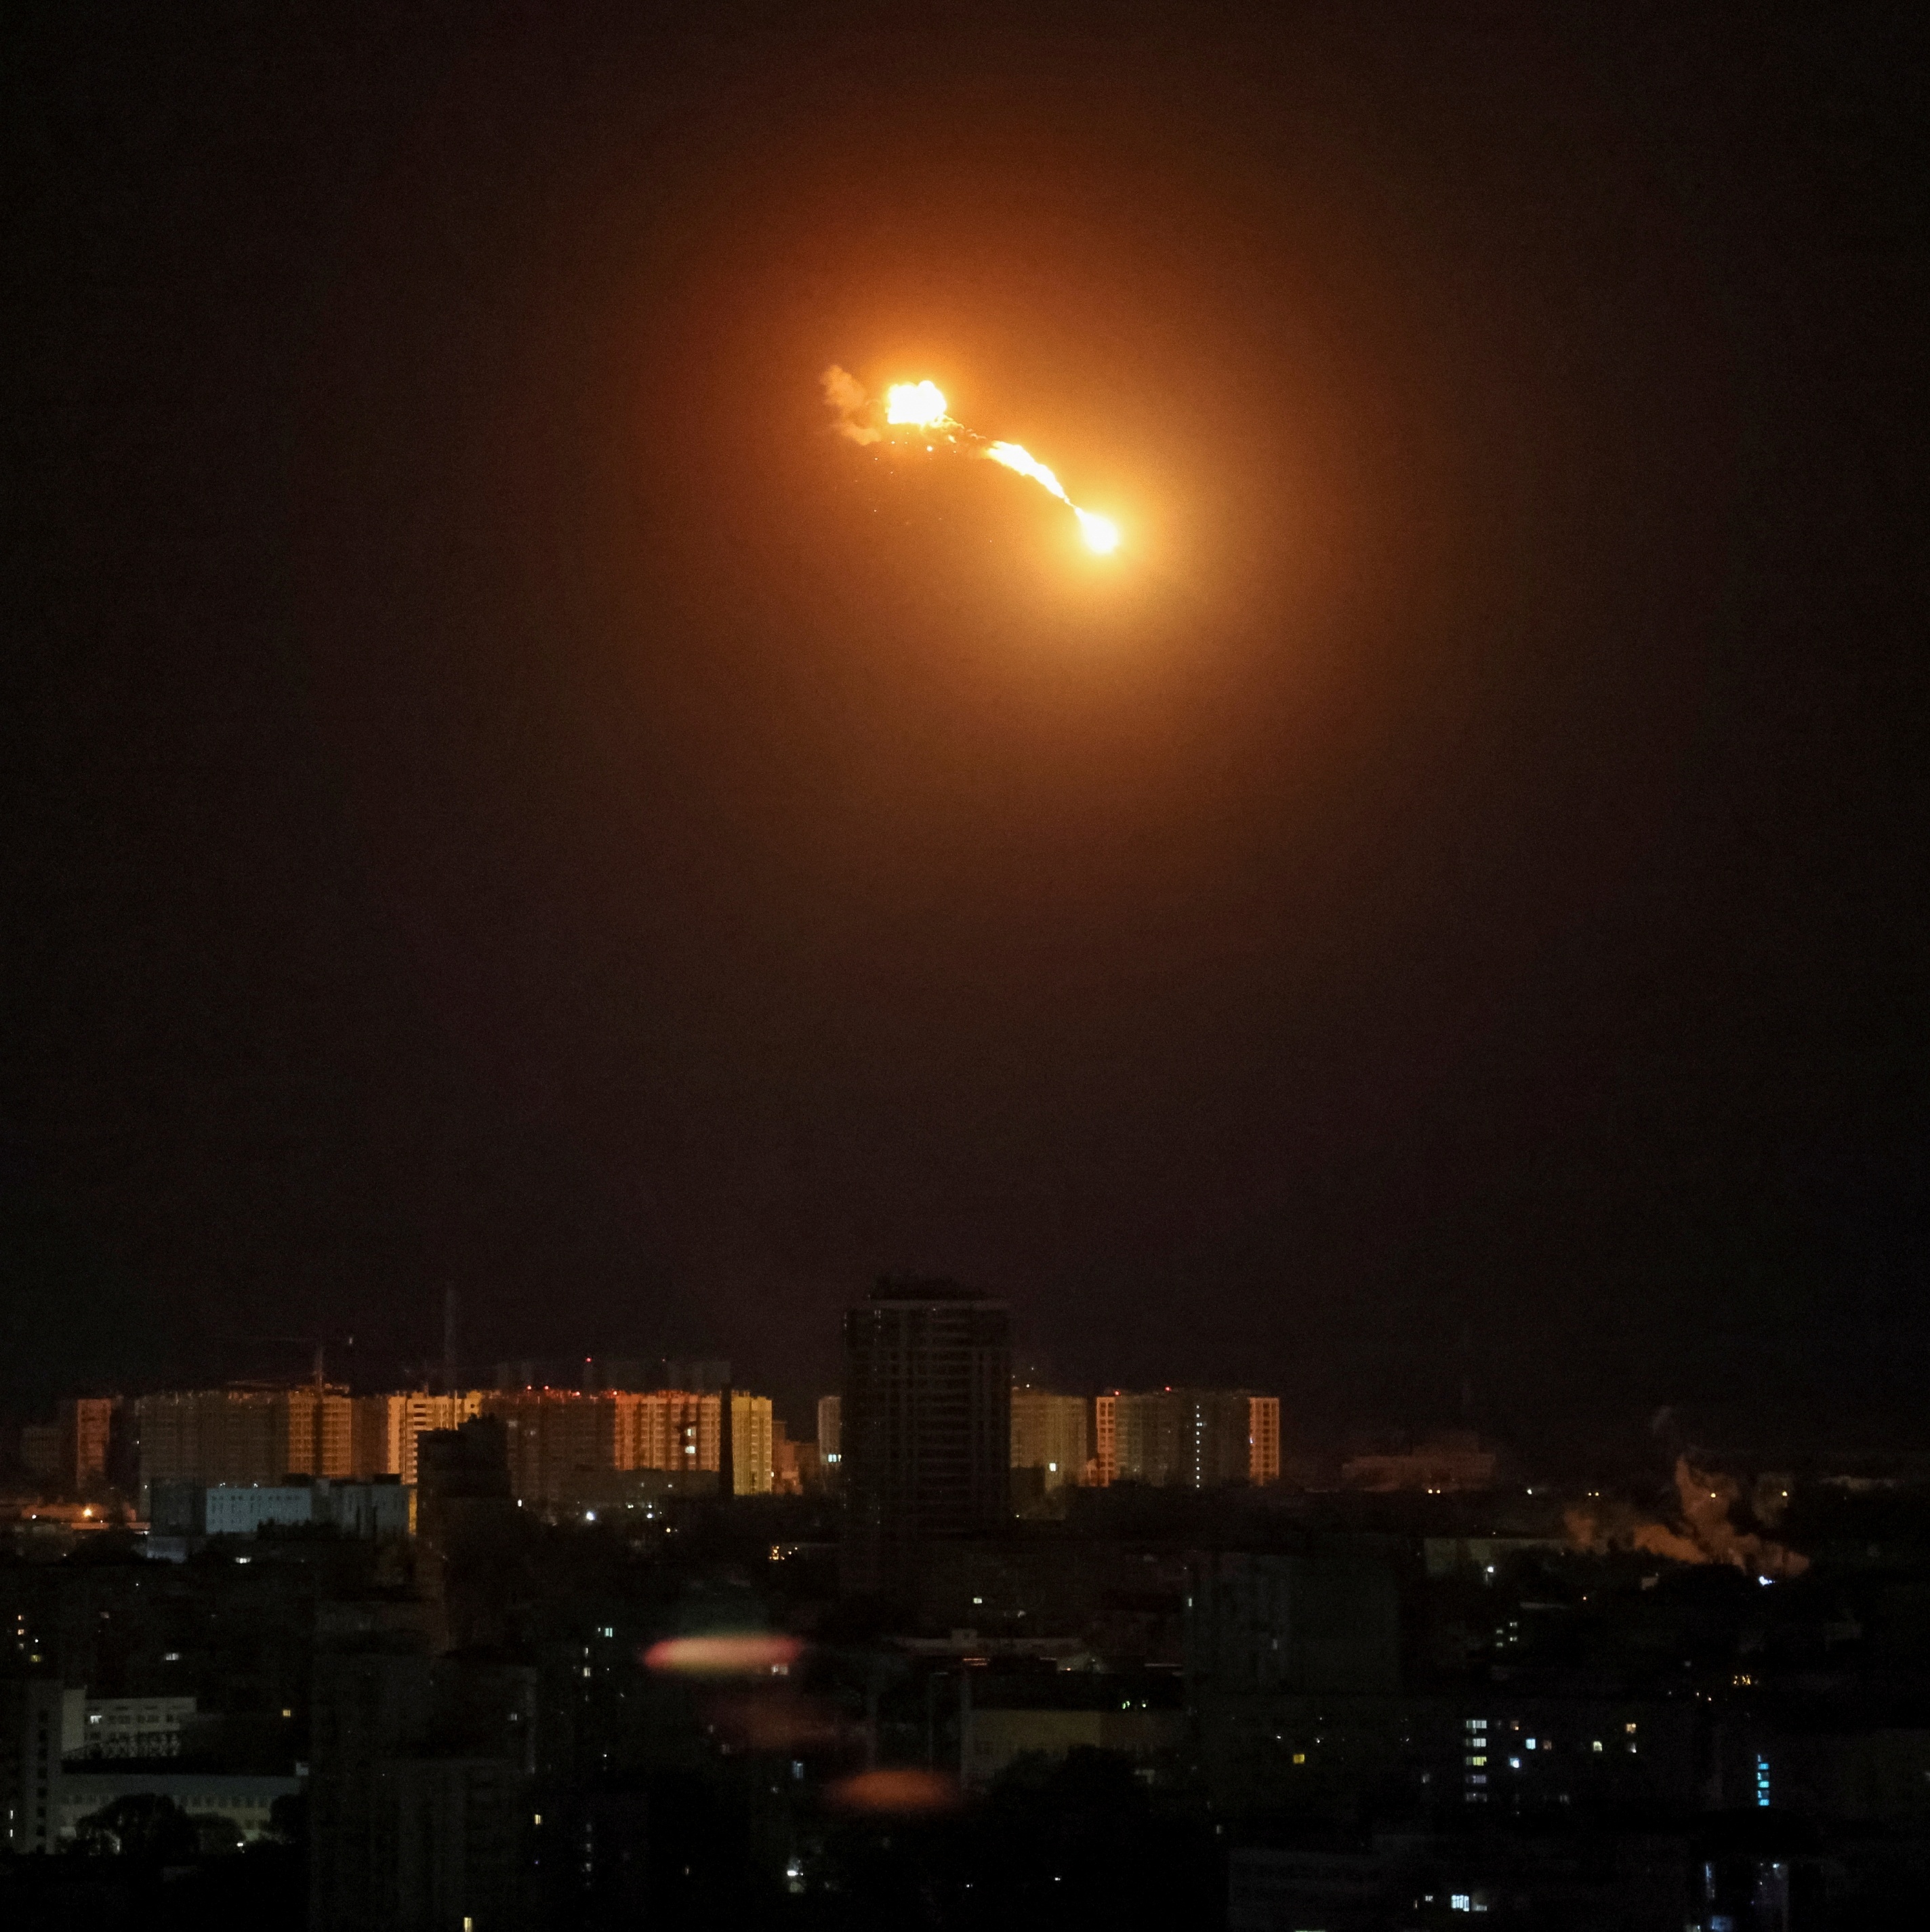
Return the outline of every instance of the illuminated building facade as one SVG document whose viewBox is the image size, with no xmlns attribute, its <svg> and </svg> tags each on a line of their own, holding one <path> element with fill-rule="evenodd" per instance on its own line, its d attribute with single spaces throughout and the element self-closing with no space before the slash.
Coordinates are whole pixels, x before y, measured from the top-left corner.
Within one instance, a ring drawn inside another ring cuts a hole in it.
<svg viewBox="0 0 1930 1932">
<path fill-rule="evenodd" d="M 351 1474 L 353 1432 L 353 1402 L 345 1390 L 302 1387 L 281 1392 L 281 1439 L 284 1474 L 346 1478 Z"/>
<path fill-rule="evenodd" d="M 1154 1486 L 1202 1490 L 1235 1484 L 1262 1485 L 1277 1482 L 1280 1475 L 1279 1399 L 1246 1392 L 1179 1388 L 1147 1392 L 1109 1391 L 1095 1401 L 1094 1474 L 1097 1482 L 1133 1481 Z"/>
<path fill-rule="evenodd" d="M 1281 1475 L 1280 1404 L 1277 1396 L 1250 1395 L 1247 1397 L 1249 1448 L 1247 1480 L 1256 1487 L 1278 1483 Z"/>
<path fill-rule="evenodd" d="M 1011 1395 L 1010 1462 L 1013 1469 L 1037 1471 L 1040 1488 L 1049 1491 L 1084 1483 L 1089 1457 L 1088 1405 L 1082 1397 L 1016 1388 Z"/>
<path fill-rule="evenodd" d="M 734 1391 L 731 1394 L 731 1427 L 732 1494 L 738 1495 L 770 1494 L 773 1486 L 773 1408 L 769 1398 Z"/>
<path fill-rule="evenodd" d="M 243 1388 L 172 1393 L 140 1397 L 131 1406 L 143 1509 L 158 1484 L 273 1488 L 291 1477 L 324 1478 L 338 1483 L 394 1477 L 406 1488 L 418 1482 L 420 1438 L 488 1414 L 503 1424 L 514 1496 L 546 1505 L 602 1495 L 613 1476 L 638 1471 L 716 1478 L 728 1464 L 731 1494 L 769 1494 L 773 1481 L 773 1420 L 770 1399 L 739 1390 L 730 1394 L 727 1431 L 722 1394 L 671 1390 L 644 1393 L 546 1388 L 432 1394 L 419 1390 L 350 1398 L 344 1390 L 303 1386 L 287 1389 Z"/>
<path fill-rule="evenodd" d="M 248 1388 L 165 1393 L 138 1397 L 131 1406 L 143 1506 L 156 1480 L 178 1480 L 210 1484 L 275 1484 L 291 1474 L 347 1478 L 350 1474 L 354 1433 L 353 1405 L 345 1390 L 305 1387 L 275 1389 Z"/>
<path fill-rule="evenodd" d="M 680 1477 L 722 1474 L 724 1460 L 723 1395 L 715 1392 L 604 1390 L 593 1394 L 549 1388 L 485 1392 L 477 1398 L 481 1413 L 501 1420 L 507 1433 L 512 1490 L 519 1498 L 553 1505 L 602 1492 L 610 1476 L 634 1472 L 659 1472 Z M 770 1494 L 773 1482 L 773 1408 L 769 1398 L 739 1391 L 730 1394 L 731 1493 Z"/>
<path fill-rule="evenodd" d="M 417 1438 L 427 1430 L 455 1429 L 480 1412 L 481 1394 L 473 1390 L 439 1395 L 419 1390 L 355 1397 L 350 1473 L 358 1479 L 383 1474 L 396 1475 L 404 1485 L 413 1485 L 417 1478 Z"/>
</svg>

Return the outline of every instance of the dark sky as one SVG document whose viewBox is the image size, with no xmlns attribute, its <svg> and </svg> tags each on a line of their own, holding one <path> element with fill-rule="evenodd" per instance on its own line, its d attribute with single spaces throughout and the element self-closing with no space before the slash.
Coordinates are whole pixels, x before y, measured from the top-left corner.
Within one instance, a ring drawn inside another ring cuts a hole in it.
<svg viewBox="0 0 1930 1932">
<path fill-rule="evenodd" d="M 1222 1377 L 1281 1388 L 1303 1425 L 1442 1419 L 1470 1377 L 1481 1420 L 1528 1435 L 1687 1402 L 1851 1430 L 1913 1411 L 1930 1366 L 1925 1090 L 1925 87 L 1908 10 L 1462 8 L 1106 7 L 12 10 L 5 24 L 7 568 L 0 1398 L 19 1406 L 95 1378 L 236 1373 L 300 1352 L 273 1336 L 353 1332 L 364 1378 L 433 1348 L 443 1287 L 459 1288 L 470 1355 L 716 1348 L 793 1398 L 830 1378 L 837 1310 L 884 1268 L 942 1270 L 1010 1294 L 1024 1334 L 1070 1384 Z M 873 382 L 932 375 L 975 428 L 1025 442 L 1129 537 L 1101 566 L 1042 493 L 985 464 L 892 460 L 830 436 L 817 378 L 835 360 Z"/>
</svg>

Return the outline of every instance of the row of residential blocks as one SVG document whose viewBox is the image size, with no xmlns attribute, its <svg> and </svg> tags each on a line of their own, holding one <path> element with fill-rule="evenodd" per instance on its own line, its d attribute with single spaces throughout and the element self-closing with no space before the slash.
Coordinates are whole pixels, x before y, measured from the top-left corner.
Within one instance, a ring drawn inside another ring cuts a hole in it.
<svg viewBox="0 0 1930 1932">
<path fill-rule="evenodd" d="M 773 1424 L 770 1398 L 750 1394 L 677 1391 L 468 1390 L 438 1395 L 419 1391 L 357 1396 L 336 1388 L 307 1387 L 170 1392 L 140 1396 L 128 1405 L 140 1488 L 144 1502 L 158 1484 L 175 1480 L 233 1486 L 276 1484 L 290 1474 L 355 1480 L 390 1475 L 407 1486 L 416 1484 L 418 1438 L 426 1431 L 455 1429 L 480 1415 L 503 1424 L 513 1493 L 532 1501 L 555 1504 L 579 1496 L 598 1477 L 650 1472 L 718 1483 L 728 1450 L 731 1491 L 738 1495 L 768 1493 L 774 1486 Z"/>
<path fill-rule="evenodd" d="M 839 1471 L 842 1398 L 827 1395 L 817 1406 L 815 1442 L 791 1441 L 767 1398 L 749 1394 L 542 1389 L 353 1395 L 332 1385 L 169 1391 L 132 1399 L 83 1398 L 64 1404 L 59 1425 L 61 1480 L 77 1493 L 107 1481 L 119 1411 L 143 1503 L 157 1482 L 269 1486 L 291 1474 L 362 1480 L 384 1474 L 415 1484 L 419 1436 L 487 1414 L 505 1424 L 514 1492 L 535 1502 L 564 1502 L 595 1486 L 594 1477 L 645 1472 L 717 1481 L 726 1455 L 725 1401 L 731 1492 L 744 1495 L 811 1488 Z M 1278 1398 L 1241 1391 L 1179 1389 L 1076 1396 L 1018 1387 L 1011 1394 L 1010 1454 L 1016 1498 L 1026 1493 L 1127 1481 L 1193 1489 L 1277 1482 L 1281 1471 Z"/>
<path fill-rule="evenodd" d="M 1012 1467 L 1040 1472 L 1046 1490 L 1073 1484 L 1103 1486 L 1133 1480 L 1154 1486 L 1206 1489 L 1236 1484 L 1262 1485 L 1278 1482 L 1281 1472 L 1279 1399 L 1239 1391 L 1174 1388 L 1145 1392 L 1109 1391 L 1091 1399 L 1015 1387 L 1011 1396 Z"/>
</svg>

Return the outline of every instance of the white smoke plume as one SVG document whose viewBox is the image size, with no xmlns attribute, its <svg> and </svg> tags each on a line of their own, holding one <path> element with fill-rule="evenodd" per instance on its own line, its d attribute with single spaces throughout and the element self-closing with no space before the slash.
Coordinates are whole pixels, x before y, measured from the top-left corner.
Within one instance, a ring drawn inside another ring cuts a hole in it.
<svg viewBox="0 0 1930 1932">
<path fill-rule="evenodd" d="M 857 378 L 835 363 L 825 369 L 821 379 L 827 404 L 836 414 L 836 432 L 857 444 L 867 445 L 880 441 L 883 432 L 875 420 L 875 414 L 867 392 Z"/>
<path fill-rule="evenodd" d="M 1596 1498 L 1567 1510 L 1565 1520 L 1571 1540 L 1580 1547 L 1599 1555 L 1612 1550 L 1638 1551 L 1686 1564 L 1728 1564 L 1760 1577 L 1788 1578 L 1802 1575 L 1810 1566 L 1808 1557 L 1753 1531 L 1737 1528 L 1730 1513 L 1740 1497 L 1739 1486 L 1731 1477 L 1701 1469 L 1679 1456 L 1674 1473 L 1681 1520 L 1672 1526 L 1622 1502 Z"/>
</svg>

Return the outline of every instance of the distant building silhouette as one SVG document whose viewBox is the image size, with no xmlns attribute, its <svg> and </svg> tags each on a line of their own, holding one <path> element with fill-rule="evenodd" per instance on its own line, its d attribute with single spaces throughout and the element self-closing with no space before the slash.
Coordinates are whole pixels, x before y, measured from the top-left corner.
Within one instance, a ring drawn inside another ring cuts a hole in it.
<svg viewBox="0 0 1930 1932">
<path fill-rule="evenodd" d="M 94 1493 L 107 1484 L 120 1399 L 116 1396 L 77 1397 L 61 1402 L 59 1410 L 60 1481 L 68 1493 L 77 1496 Z"/>
<path fill-rule="evenodd" d="M 842 1454 L 847 1506 L 845 1568 L 848 1586 L 858 1590 L 899 1591 L 910 1578 L 920 1545 L 929 1540 L 981 1535 L 1000 1527 L 1008 1516 L 1011 1433 L 1010 1316 L 1006 1304 L 950 1282 L 886 1278 L 845 1319 L 845 1385 L 842 1408 Z"/>
<path fill-rule="evenodd" d="M 367 1647 L 317 1654 L 313 1696 L 308 1924 L 317 1932 L 389 1932 L 398 1928 L 525 1924 L 536 1712 L 536 1670 L 487 1658 L 437 1657 Z"/>
<path fill-rule="evenodd" d="M 1379 1492 L 1409 1491 L 1445 1493 L 1487 1488 L 1495 1479 L 1498 1458 L 1493 1450 L 1484 1448 L 1472 1432 L 1454 1430 L 1409 1451 L 1355 1455 L 1343 1463 L 1340 1474 L 1346 1487 Z"/>
<path fill-rule="evenodd" d="M 842 1486 L 842 1396 L 834 1393 L 819 1397 L 816 1407 L 816 1441 L 823 1481 L 827 1489 L 837 1490 Z"/>
</svg>

